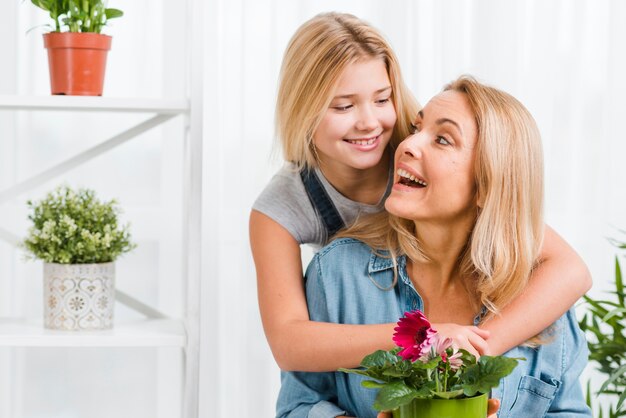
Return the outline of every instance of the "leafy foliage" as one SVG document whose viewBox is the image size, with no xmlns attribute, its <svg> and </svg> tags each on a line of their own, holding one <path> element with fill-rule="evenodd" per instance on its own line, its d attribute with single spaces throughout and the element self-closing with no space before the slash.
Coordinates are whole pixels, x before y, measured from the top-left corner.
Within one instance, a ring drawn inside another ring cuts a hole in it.
<svg viewBox="0 0 626 418">
<path fill-rule="evenodd" d="M 54 31 L 61 32 L 62 28 L 66 28 L 70 32 L 86 32 L 101 33 L 102 27 L 107 24 L 108 20 L 123 16 L 123 12 L 118 9 L 106 8 L 106 1 L 102 0 L 31 0 L 32 4 L 48 12 L 51 18 L 54 22 Z"/>
<path fill-rule="evenodd" d="M 500 379 L 511 373 L 521 359 L 509 358 L 502 356 L 483 356 L 477 361 L 473 355 L 461 349 L 463 365 L 455 370 L 451 368 L 449 361 L 444 361 L 440 354 L 426 361 L 412 361 L 402 359 L 398 354 L 400 347 L 390 351 L 379 350 L 365 357 L 362 362 L 359 369 L 340 369 L 340 371 L 368 377 L 375 380 L 365 380 L 362 385 L 368 388 L 380 389 L 373 406 L 378 411 L 395 409 L 410 402 L 414 399 L 426 399 L 431 398 L 452 399 L 476 396 L 488 392 L 499 384 Z M 452 355 L 454 349 L 448 348 L 447 356 Z"/>
<path fill-rule="evenodd" d="M 133 249 L 135 245 L 131 243 L 127 225 L 122 227 L 118 225 L 118 216 L 120 212 L 116 201 L 102 202 L 97 199 L 93 190 L 80 189 L 76 192 L 67 187 L 59 187 L 39 202 L 28 201 L 27 205 L 32 211 L 28 218 L 34 223 L 22 245 L 31 256 L 47 262 L 65 264 L 103 263 L 113 261 L 120 255 Z"/>
<path fill-rule="evenodd" d="M 493 388 L 498 386 L 501 378 L 510 374 L 517 365 L 517 359 L 500 356 L 481 356 L 478 362 L 468 367 L 460 378 L 460 381 L 465 395 L 469 397 L 487 393 Z"/>
<path fill-rule="evenodd" d="M 619 259 L 615 256 L 615 291 L 609 292 L 615 296 L 612 300 L 595 300 L 588 296 L 583 296 L 587 304 L 588 311 L 580 322 L 581 329 L 586 332 L 590 354 L 589 359 L 597 364 L 598 370 L 608 377 L 600 388 L 599 393 L 608 395 L 617 399 L 616 407 L 610 406 L 609 413 L 609 418 L 626 416 L 626 349 L 626 338 L 623 333 L 626 326 L 626 309 L 624 302 L 626 297 Z M 622 249 L 626 248 L 626 244 L 620 243 L 615 243 L 617 247 Z M 590 404 L 590 390 L 588 386 L 588 396 Z M 599 416 L 603 416 L 601 410 Z"/>
</svg>

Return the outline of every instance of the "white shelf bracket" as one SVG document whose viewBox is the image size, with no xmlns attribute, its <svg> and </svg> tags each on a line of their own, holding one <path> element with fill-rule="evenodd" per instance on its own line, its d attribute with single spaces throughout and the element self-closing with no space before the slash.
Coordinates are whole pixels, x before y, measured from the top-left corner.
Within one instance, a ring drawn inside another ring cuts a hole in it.
<svg viewBox="0 0 626 418">
<path fill-rule="evenodd" d="M 115 298 L 117 302 L 119 302 L 128 307 L 142 314 L 146 315 L 146 317 L 153 319 L 164 319 L 168 318 L 166 315 L 159 311 L 144 303 L 122 291 L 116 288 L 116 294 Z"/>
<path fill-rule="evenodd" d="M 171 114 L 159 114 L 93 147 L 32 177 L 14 185 L 0 192 L 0 204 L 10 200 L 22 194 L 27 191 L 47 182 L 51 179 L 61 175 L 94 158 L 130 140 L 154 127 L 159 125 L 176 116 Z"/>
</svg>

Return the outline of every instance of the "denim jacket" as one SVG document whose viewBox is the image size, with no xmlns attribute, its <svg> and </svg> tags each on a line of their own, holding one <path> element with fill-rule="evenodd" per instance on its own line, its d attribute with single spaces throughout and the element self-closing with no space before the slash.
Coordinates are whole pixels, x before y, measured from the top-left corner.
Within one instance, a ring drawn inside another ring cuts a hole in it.
<svg viewBox="0 0 626 418">
<path fill-rule="evenodd" d="M 351 324 L 367 324 L 395 322 L 407 311 L 418 309 L 423 310 L 423 301 L 413 286 L 406 272 L 406 258 L 398 257 L 398 284 L 387 291 L 379 288 L 389 288 L 393 281 L 393 264 L 390 258 L 379 257 L 366 245 L 354 239 L 338 239 L 320 250 L 309 265 L 306 274 L 306 293 L 311 320 L 318 321 Z M 579 382 L 579 376 L 587 362 L 588 354 L 585 338 L 578 326 L 574 313 L 572 309 L 557 321 L 552 328 L 550 343 L 537 348 L 517 347 L 505 354 L 514 357 L 525 357 L 527 361 L 521 361 L 512 374 L 502 380 L 500 386 L 493 391 L 493 397 L 502 400 L 498 417 L 517 418 L 561 417 L 567 418 L 591 417 L 591 413 L 585 402 Z M 376 417 L 376 412 L 372 407 L 377 391 L 361 387 L 362 376 L 333 372 L 316 373 L 308 372 L 283 372 L 281 376 L 282 383 L 277 405 L 277 417 L 295 417 L 327 418 L 343 415 L 365 418 Z"/>
</svg>

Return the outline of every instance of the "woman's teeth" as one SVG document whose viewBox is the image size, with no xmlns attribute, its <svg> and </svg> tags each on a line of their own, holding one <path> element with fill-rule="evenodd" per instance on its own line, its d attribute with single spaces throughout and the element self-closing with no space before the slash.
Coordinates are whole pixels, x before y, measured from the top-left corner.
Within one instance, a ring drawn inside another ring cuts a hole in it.
<svg viewBox="0 0 626 418">
<path fill-rule="evenodd" d="M 403 169 L 398 169 L 396 173 L 397 173 L 397 175 L 401 177 L 401 182 L 403 178 L 404 179 L 408 180 L 411 182 L 423 187 L 424 187 L 428 186 L 426 182 L 420 179 L 418 179 L 407 171 Z M 406 182 L 403 182 L 403 184 L 407 184 Z"/>
</svg>

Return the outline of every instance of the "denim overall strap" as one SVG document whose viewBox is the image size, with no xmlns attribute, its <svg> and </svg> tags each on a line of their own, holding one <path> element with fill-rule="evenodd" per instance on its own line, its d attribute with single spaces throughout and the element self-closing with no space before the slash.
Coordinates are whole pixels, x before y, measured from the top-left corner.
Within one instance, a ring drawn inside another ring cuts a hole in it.
<svg viewBox="0 0 626 418">
<path fill-rule="evenodd" d="M 340 215 L 314 170 L 305 169 L 300 171 L 300 175 L 308 196 L 313 206 L 320 215 L 326 229 L 327 235 L 327 239 L 331 237 L 344 227 L 345 225 Z"/>
</svg>

